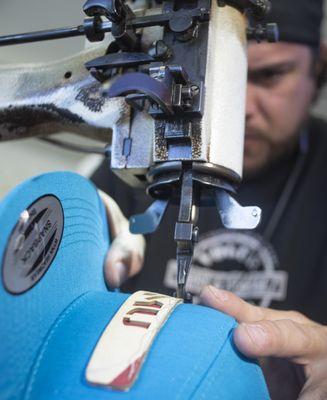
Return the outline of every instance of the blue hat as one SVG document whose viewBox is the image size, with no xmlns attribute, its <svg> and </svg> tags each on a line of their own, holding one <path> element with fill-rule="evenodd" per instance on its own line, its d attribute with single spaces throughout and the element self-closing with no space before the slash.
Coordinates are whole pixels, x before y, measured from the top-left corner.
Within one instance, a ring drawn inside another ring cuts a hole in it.
<svg viewBox="0 0 327 400">
<path fill-rule="evenodd" d="M 99 399 L 243 399 L 260 400 L 270 398 L 261 371 L 255 362 L 246 359 L 237 352 L 232 341 L 232 333 L 236 323 L 233 319 L 214 310 L 194 305 L 178 305 L 157 336 L 134 385 L 128 392 L 93 386 L 86 381 L 85 371 L 95 347 L 105 328 L 129 296 L 125 294 L 107 291 L 103 276 L 103 263 L 109 244 L 105 210 L 95 188 L 88 180 L 71 173 L 53 173 L 40 176 L 23 183 L 11 192 L 0 204 L 0 255 L 2 275 L 0 291 L 0 399 L 56 399 L 60 400 Z"/>
</svg>

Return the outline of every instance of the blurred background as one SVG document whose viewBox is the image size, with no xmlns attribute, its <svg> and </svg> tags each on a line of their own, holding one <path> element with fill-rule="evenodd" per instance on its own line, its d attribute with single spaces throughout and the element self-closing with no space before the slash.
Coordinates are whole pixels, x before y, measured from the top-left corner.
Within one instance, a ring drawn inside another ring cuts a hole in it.
<svg viewBox="0 0 327 400">
<path fill-rule="evenodd" d="M 0 143 L 0 198 L 13 187 L 25 179 L 47 171 L 71 170 L 87 175 L 95 168 L 101 160 L 100 156 L 86 156 L 81 153 L 73 152 L 52 146 L 35 139 L 28 139 L 20 141 Z M 0 35 L 33 31 L 66 26 L 80 25 L 85 16 L 82 11 L 84 0 L 0 0 Z M 0 48 L 0 64 L 49 62 L 69 56 L 80 51 L 84 48 L 84 38 L 72 38 L 59 40 Z M 73 135 L 65 135 L 64 140 L 76 141 L 77 137 Z"/>
<path fill-rule="evenodd" d="M 13 187 L 23 180 L 34 175 L 53 170 L 69 170 L 78 172 L 88 176 L 97 166 L 101 160 L 101 156 L 89 156 L 54 147 L 34 139 L 29 139 L 15 142 L 0 143 L 0 198 Z M 79 25 L 84 17 L 82 10 L 83 0 L 0 0 L 0 35 L 25 32 L 65 26 Z M 59 59 L 82 50 L 84 46 L 84 38 L 74 38 L 40 43 L 0 48 L 0 64 L 45 62 Z M 315 108 L 314 113 L 327 116 L 327 87 Z M 324 34 L 327 41 L 327 17 L 324 28 Z M 72 135 L 66 135 L 65 139 L 76 140 Z M 325 0 L 325 8 L 327 11 L 327 0 Z"/>
</svg>

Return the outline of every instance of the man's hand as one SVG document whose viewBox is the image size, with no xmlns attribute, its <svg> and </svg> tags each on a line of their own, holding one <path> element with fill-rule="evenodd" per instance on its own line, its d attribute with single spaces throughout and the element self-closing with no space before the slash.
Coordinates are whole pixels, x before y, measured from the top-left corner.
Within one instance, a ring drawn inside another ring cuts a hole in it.
<svg viewBox="0 0 327 400">
<path fill-rule="evenodd" d="M 112 242 L 106 258 L 104 270 L 105 278 L 108 285 L 112 288 L 117 288 L 121 286 L 126 279 L 138 273 L 141 269 L 143 264 L 145 248 L 145 238 L 141 235 L 134 235 L 129 232 L 129 223 L 122 213 L 116 202 L 106 194 L 99 190 L 100 196 L 105 206 L 111 235 Z"/>
<path fill-rule="evenodd" d="M 201 298 L 203 303 L 235 318 L 240 324 L 234 332 L 234 341 L 239 350 L 248 357 L 254 358 L 271 356 L 289 359 L 295 363 L 303 365 L 305 369 L 307 380 L 299 399 L 304 400 L 317 400 L 327 399 L 327 327 L 317 324 L 298 312 L 286 311 L 276 311 L 251 305 L 232 293 L 209 286 L 202 291 Z"/>
</svg>

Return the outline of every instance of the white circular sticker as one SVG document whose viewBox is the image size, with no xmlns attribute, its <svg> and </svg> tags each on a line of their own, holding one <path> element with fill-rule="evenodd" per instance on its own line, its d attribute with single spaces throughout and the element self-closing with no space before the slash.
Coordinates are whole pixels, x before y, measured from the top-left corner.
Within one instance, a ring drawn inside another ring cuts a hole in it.
<svg viewBox="0 0 327 400">
<path fill-rule="evenodd" d="M 25 292 L 37 284 L 47 271 L 55 257 L 61 241 L 64 225 L 64 216 L 62 207 L 60 202 L 54 195 L 49 195 L 40 198 L 22 212 L 18 221 L 10 236 L 5 253 L 3 261 L 3 280 L 6 290 L 13 294 L 20 294 Z"/>
</svg>

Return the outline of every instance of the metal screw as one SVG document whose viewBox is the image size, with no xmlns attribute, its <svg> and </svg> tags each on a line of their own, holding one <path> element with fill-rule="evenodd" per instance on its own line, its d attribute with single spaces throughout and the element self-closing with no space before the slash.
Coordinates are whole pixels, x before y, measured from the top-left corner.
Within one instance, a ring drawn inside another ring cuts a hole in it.
<svg viewBox="0 0 327 400">
<path fill-rule="evenodd" d="M 195 95 L 199 94 L 200 89 L 199 88 L 197 85 L 192 85 L 191 88 L 192 94 Z"/>
<path fill-rule="evenodd" d="M 253 209 L 252 212 L 252 216 L 256 218 L 258 217 L 258 213 L 257 209 Z"/>
<path fill-rule="evenodd" d="M 192 240 L 195 244 L 196 243 L 199 241 L 199 229 L 200 228 L 196 227 L 193 229 L 192 236 Z"/>
</svg>

